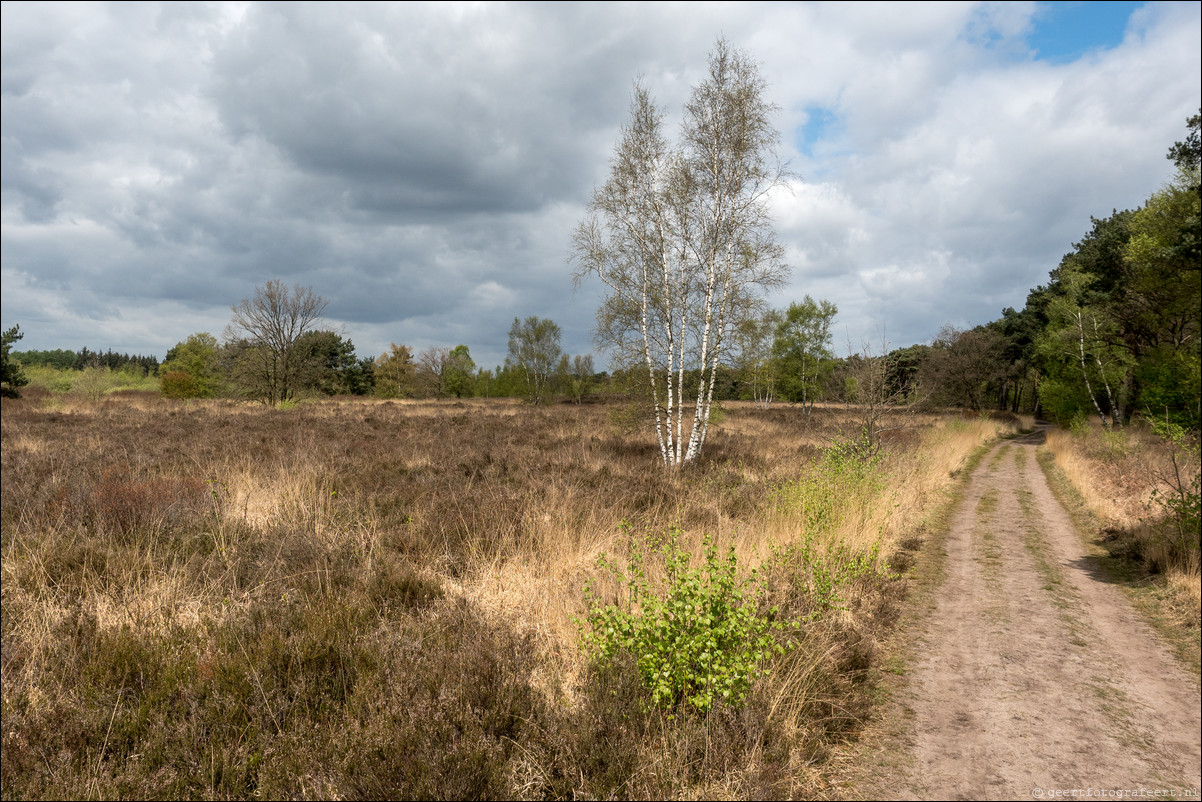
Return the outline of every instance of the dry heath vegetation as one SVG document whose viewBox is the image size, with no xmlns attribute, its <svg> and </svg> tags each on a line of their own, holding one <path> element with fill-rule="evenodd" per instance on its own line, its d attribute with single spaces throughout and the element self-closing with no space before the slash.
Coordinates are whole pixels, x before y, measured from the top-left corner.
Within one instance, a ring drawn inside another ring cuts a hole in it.
<svg viewBox="0 0 1202 802">
<path fill-rule="evenodd" d="M 1196 437 L 1169 424 L 1136 420 L 1123 429 L 1105 429 L 1096 422 L 1077 419 L 1068 430 L 1049 430 L 1047 446 L 1060 475 L 1069 483 L 1086 515 L 1086 529 L 1098 533 L 1098 542 L 1114 560 L 1111 566 L 1150 611 L 1186 655 L 1197 673 L 1202 627 L 1202 579 L 1200 568 L 1199 455 Z"/>
<path fill-rule="evenodd" d="M 953 476 L 981 443 L 1019 427 L 1015 418 L 908 417 L 887 433 L 881 448 L 858 442 L 851 412 L 727 406 L 699 465 L 665 472 L 653 437 L 619 432 L 603 404 L 530 408 L 510 401 L 432 402 L 330 401 L 281 410 L 226 401 L 178 402 L 139 392 L 50 403 L 44 390 L 2 401 L 2 797 L 360 797 L 507 798 L 783 797 L 823 793 L 825 759 L 871 715 L 877 645 L 897 618 L 910 556 Z"/>
</svg>

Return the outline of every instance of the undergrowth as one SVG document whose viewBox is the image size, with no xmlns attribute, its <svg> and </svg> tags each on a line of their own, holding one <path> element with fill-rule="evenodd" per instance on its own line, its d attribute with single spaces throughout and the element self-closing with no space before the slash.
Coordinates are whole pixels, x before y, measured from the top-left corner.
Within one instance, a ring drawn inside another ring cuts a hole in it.
<svg viewBox="0 0 1202 802">
<path fill-rule="evenodd" d="M 784 653 L 790 644 L 778 636 L 785 627 L 773 607 L 761 616 L 756 607 L 761 593 L 754 570 L 749 578 L 741 581 L 733 545 L 722 560 L 710 534 L 703 537 L 704 565 L 695 568 L 690 566 L 691 555 L 679 546 L 680 531 L 672 528 L 656 549 L 663 560 L 664 587 L 654 587 L 644 567 L 645 546 L 632 537 L 625 569 L 601 555 L 597 566 L 613 575 L 626 590 L 621 604 L 602 604 L 590 579 L 584 590 L 588 610 L 586 627 L 581 621 L 581 637 L 586 648 L 605 666 L 622 650 L 632 656 L 649 691 L 652 706 L 670 708 L 684 704 L 704 714 L 717 702 L 741 706 L 752 683 L 766 674 L 770 658 Z"/>
<path fill-rule="evenodd" d="M 60 395 L 35 386 L 21 399 L 4 399 L 0 488 L 0 796 L 7 798 L 135 797 L 272 798 L 610 798 L 810 796 L 820 791 L 831 747 L 854 736 L 872 709 L 871 675 L 876 640 L 893 619 L 903 585 L 890 572 L 893 539 L 986 431 L 930 419 L 870 461 L 830 448 L 845 423 L 843 412 L 816 409 L 804 428 L 797 410 L 728 407 L 701 464 L 683 473 L 662 471 L 653 438 L 612 432 L 603 407 L 526 408 L 505 402 L 330 401 L 282 411 L 228 401 L 173 401 L 154 394 Z M 638 553 L 614 535 L 625 520 L 633 532 L 667 533 Z M 580 621 L 592 617 L 596 636 L 593 661 L 579 646 Z M 591 610 L 580 592 L 591 577 L 595 595 Z M 618 554 L 599 569 L 597 554 Z"/>
</svg>

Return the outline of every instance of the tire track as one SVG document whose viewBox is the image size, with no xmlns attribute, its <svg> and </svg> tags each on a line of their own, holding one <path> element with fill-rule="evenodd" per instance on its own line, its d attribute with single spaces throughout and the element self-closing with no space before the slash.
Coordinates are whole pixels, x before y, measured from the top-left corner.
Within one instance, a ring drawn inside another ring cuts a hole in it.
<svg viewBox="0 0 1202 802">
<path fill-rule="evenodd" d="M 897 695 L 909 721 L 901 741 L 885 748 L 901 752 L 888 776 L 868 778 L 861 788 L 873 796 L 898 799 L 1031 799 L 1055 790 L 1092 789 L 1104 799 L 1121 790 L 1175 791 L 1180 799 L 1198 791 L 1202 769 L 1202 709 L 1198 687 L 1116 588 L 1097 573 L 1069 516 L 1052 493 L 1034 455 L 1043 432 L 995 446 L 970 477 L 963 500 L 953 515 L 946 541 L 946 575 L 924 633 L 920 634 L 908 686 Z"/>
</svg>

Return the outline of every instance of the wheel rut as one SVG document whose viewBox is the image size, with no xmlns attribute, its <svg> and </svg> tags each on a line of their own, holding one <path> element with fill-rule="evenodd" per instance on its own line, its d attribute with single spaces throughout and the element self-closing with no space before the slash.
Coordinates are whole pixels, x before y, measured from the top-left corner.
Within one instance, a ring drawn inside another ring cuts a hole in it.
<svg viewBox="0 0 1202 802">
<path fill-rule="evenodd" d="M 873 763 L 887 768 L 855 784 L 857 796 L 899 799 L 1051 799 L 1059 792 L 1092 792 L 1095 798 L 1122 798 L 1122 792 L 1171 792 L 1174 798 L 1196 799 L 1202 772 L 1202 702 L 1196 680 L 1186 672 L 1118 589 L 1098 572 L 1067 512 L 1052 493 L 1035 457 L 1043 432 L 995 445 L 973 472 L 945 539 L 946 573 L 931 614 L 916 634 L 908 682 L 894 697 L 905 723 L 883 749 L 895 753 Z"/>
</svg>

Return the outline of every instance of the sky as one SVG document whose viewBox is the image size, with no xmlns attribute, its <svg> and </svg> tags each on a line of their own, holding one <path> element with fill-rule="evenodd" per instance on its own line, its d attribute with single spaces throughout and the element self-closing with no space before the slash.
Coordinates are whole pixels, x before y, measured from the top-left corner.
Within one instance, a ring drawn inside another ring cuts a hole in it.
<svg viewBox="0 0 1202 802">
<path fill-rule="evenodd" d="M 0 317 L 26 334 L 15 349 L 87 348 L 159 356 L 194 332 L 223 333 L 234 306 L 271 278 L 312 288 L 329 301 L 323 322 L 351 339 L 359 356 L 375 356 L 396 342 L 415 349 L 464 344 L 483 368 L 502 364 L 513 318 L 547 317 L 559 324 L 566 353 L 595 353 L 592 334 L 603 287 L 572 281 L 571 239 L 596 187 L 604 183 L 636 78 L 668 112 L 672 132 L 719 36 L 758 62 L 781 136 L 779 155 L 796 177 L 771 200 L 776 232 L 792 270 L 787 286 L 765 299 L 779 309 L 808 295 L 836 303 L 835 340 L 840 353 L 929 342 L 944 325 L 971 328 L 1022 304 L 1098 217 L 1138 206 L 1174 175 L 1165 154 L 1202 104 L 1201 3 L 362 3 L 4 3 L 2 7 Z"/>
</svg>

